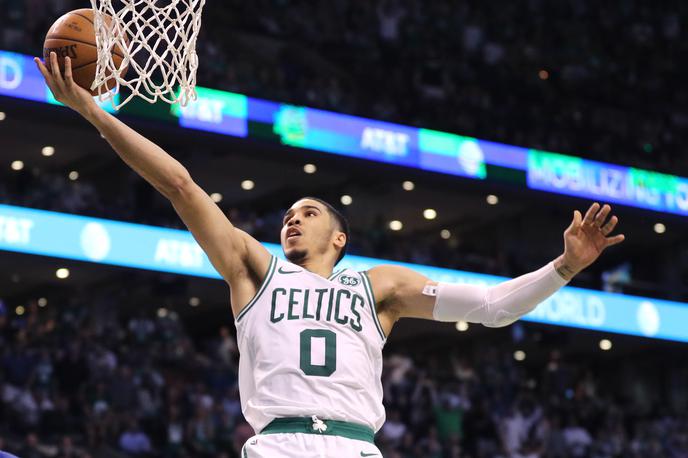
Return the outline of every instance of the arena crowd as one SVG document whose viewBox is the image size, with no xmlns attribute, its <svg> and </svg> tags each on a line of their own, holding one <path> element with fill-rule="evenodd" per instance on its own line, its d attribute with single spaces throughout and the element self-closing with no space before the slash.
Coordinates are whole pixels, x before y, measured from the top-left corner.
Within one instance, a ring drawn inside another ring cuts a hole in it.
<svg viewBox="0 0 688 458">
<path fill-rule="evenodd" d="M 688 176 L 688 158 L 682 153 L 688 124 L 688 91 L 678 82 L 685 72 L 683 55 L 687 52 L 686 28 L 680 19 L 688 14 L 686 3 L 677 1 L 670 9 L 636 0 L 604 5 L 592 0 L 507 2 L 394 0 L 309 2 L 304 0 L 232 0 L 207 3 L 198 50 L 200 56 L 199 85 L 248 95 L 462 134 L 497 141 Z M 0 0 L 0 47 L 41 56 L 43 37 L 54 20 L 69 10 L 91 6 L 83 0 Z"/>
<path fill-rule="evenodd" d="M 211 337 L 192 337 L 184 320 L 193 320 L 150 300 L 154 286 L 132 274 L 127 279 L 127 289 L 110 281 L 96 288 L 67 288 L 47 303 L 31 300 L 22 316 L 16 316 L 4 303 L 0 310 L 0 448 L 24 458 L 149 457 L 238 458 L 242 443 L 254 433 L 242 417 L 237 386 L 237 348 L 230 317 Z M 546 362 L 540 366 L 514 360 L 514 342 L 485 346 L 476 341 L 461 348 L 449 347 L 420 351 L 397 345 L 385 354 L 383 382 L 388 420 L 375 439 L 386 458 L 680 458 L 688 456 L 688 399 L 685 394 L 686 373 L 679 367 L 662 366 L 660 378 L 653 375 L 659 363 L 647 354 L 633 360 L 611 359 L 604 363 L 566 356 L 560 348 L 552 345 Z"/>
</svg>

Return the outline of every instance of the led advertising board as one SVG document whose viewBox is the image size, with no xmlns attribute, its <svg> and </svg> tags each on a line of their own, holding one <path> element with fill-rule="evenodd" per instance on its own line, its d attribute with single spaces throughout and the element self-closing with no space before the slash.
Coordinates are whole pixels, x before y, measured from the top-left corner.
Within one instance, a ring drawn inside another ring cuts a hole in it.
<svg viewBox="0 0 688 458">
<path fill-rule="evenodd" d="M 0 205 L 0 250 L 40 255 L 187 275 L 220 279 L 205 254 L 189 232 L 170 229 L 5 205 Z M 542 303 L 523 320 L 535 322 L 671 340 L 688 342 L 688 304 L 584 289 L 566 286 Z M 430 266 L 404 263 L 351 255 L 347 255 L 338 266 L 363 271 L 380 264 L 393 264 L 406 266 L 436 281 L 491 285 L 507 280 L 507 278 Z M 273 255 L 283 257 L 281 247 L 274 244 L 264 244 Z"/>
<path fill-rule="evenodd" d="M 688 179 L 675 176 L 493 142 L 447 133 L 264 100 L 219 90 L 197 87 L 198 99 L 186 106 L 159 104 L 152 105 L 135 98 L 119 112 L 123 114 L 156 119 L 187 129 L 201 130 L 235 137 L 264 139 L 288 146 L 475 179 L 523 184 L 532 189 L 688 216 Z M 0 50 L 0 95 L 57 104 L 30 56 Z M 112 112 L 112 105 L 106 101 L 99 104 Z"/>
</svg>

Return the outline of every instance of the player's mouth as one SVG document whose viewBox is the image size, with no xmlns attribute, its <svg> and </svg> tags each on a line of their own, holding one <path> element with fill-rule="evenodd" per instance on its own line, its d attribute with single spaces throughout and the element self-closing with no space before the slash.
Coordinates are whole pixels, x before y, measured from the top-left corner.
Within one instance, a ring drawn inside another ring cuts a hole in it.
<svg viewBox="0 0 688 458">
<path fill-rule="evenodd" d="M 286 234 L 286 238 L 287 240 L 296 238 L 302 235 L 301 231 L 298 229 L 293 227 L 289 229 L 288 229 Z"/>
</svg>

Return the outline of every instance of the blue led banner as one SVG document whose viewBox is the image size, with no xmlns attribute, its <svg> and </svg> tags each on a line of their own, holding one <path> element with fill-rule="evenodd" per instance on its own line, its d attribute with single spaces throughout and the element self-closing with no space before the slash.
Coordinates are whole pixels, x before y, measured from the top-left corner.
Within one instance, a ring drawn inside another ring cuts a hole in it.
<svg viewBox="0 0 688 458">
<path fill-rule="evenodd" d="M 4 95 L 58 105 L 63 105 L 56 100 L 44 81 L 41 75 L 31 57 L 16 53 L 0 51 L 0 95 Z M 100 102 L 96 96 L 96 101 L 101 107 L 110 112 L 115 112 L 110 101 Z M 119 94 L 115 96 L 115 104 L 119 103 Z"/>
<path fill-rule="evenodd" d="M 418 161 L 418 149 L 417 130 L 409 127 L 313 109 L 284 105 L 280 105 L 274 117 L 274 131 L 286 145 L 326 151 L 348 156 L 409 166 L 415 166 Z"/>
<path fill-rule="evenodd" d="M 0 205 L 0 249 L 84 261 L 215 278 L 220 278 L 201 249 L 190 234 L 185 231 L 161 228 L 154 228 L 140 225 L 17 207 Z"/>
<path fill-rule="evenodd" d="M 202 250 L 188 231 L 169 229 L 4 205 L 0 205 L 0 250 L 26 253 L 210 278 L 221 279 Z M 542 323 L 688 342 L 688 304 L 589 290 L 566 286 L 539 306 L 524 320 Z M 469 272 L 347 255 L 339 266 L 361 271 L 382 263 L 406 266 L 437 281 L 490 285 L 506 280 L 506 278 Z M 281 246 L 273 244 L 264 244 L 273 255 L 282 257 Z"/>
<path fill-rule="evenodd" d="M 477 140 L 456 135 L 416 128 L 326 111 L 249 99 L 249 120 L 263 122 L 273 125 L 273 131 L 278 137 L 282 144 L 363 159 L 478 179 L 486 178 L 485 156 Z"/>
<path fill-rule="evenodd" d="M 171 113 L 178 118 L 181 127 L 207 131 L 240 137 L 246 137 L 248 132 L 247 121 L 247 97 L 243 95 L 198 87 L 196 87 L 197 99 L 189 103 L 186 107 L 176 104 L 171 106 Z"/>
<path fill-rule="evenodd" d="M 164 120 L 184 128 L 200 130 L 238 137 L 268 138 L 285 145 L 475 179 L 506 180 L 505 176 L 532 189 L 688 216 L 688 179 L 681 177 L 502 144 L 478 139 L 309 108 L 282 104 L 217 90 L 197 87 L 198 99 L 186 107 L 153 105 L 135 99 L 123 108 L 122 113 Z M 0 51 L 0 95 L 56 104 L 30 56 Z M 494 172 L 499 168 L 515 172 L 508 174 Z M 111 103 L 104 102 L 100 105 L 111 111 Z"/>
<path fill-rule="evenodd" d="M 42 102 L 47 102 L 46 91 L 48 90 L 40 73 L 36 68 L 31 58 L 22 54 L 0 51 L 0 94 L 20 98 Z"/>
<path fill-rule="evenodd" d="M 688 179 L 665 174 L 587 160 L 579 158 L 534 150 L 530 150 L 528 161 L 528 186 L 533 189 L 596 199 L 659 211 L 680 214 L 688 214 Z"/>
</svg>

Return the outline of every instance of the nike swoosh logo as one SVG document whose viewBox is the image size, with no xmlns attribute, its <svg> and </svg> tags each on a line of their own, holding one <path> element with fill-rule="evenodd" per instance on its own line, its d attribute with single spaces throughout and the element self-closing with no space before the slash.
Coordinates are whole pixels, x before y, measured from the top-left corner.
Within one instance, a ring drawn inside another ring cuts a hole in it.
<svg viewBox="0 0 688 458">
<path fill-rule="evenodd" d="M 360 456 L 362 457 L 366 457 L 375 456 L 379 454 L 377 453 L 368 453 L 360 452 Z"/>
<path fill-rule="evenodd" d="M 283 270 L 283 267 L 280 267 L 278 270 L 279 273 L 284 274 L 290 274 L 297 273 L 301 272 L 301 270 L 291 271 L 287 271 Z"/>
</svg>

